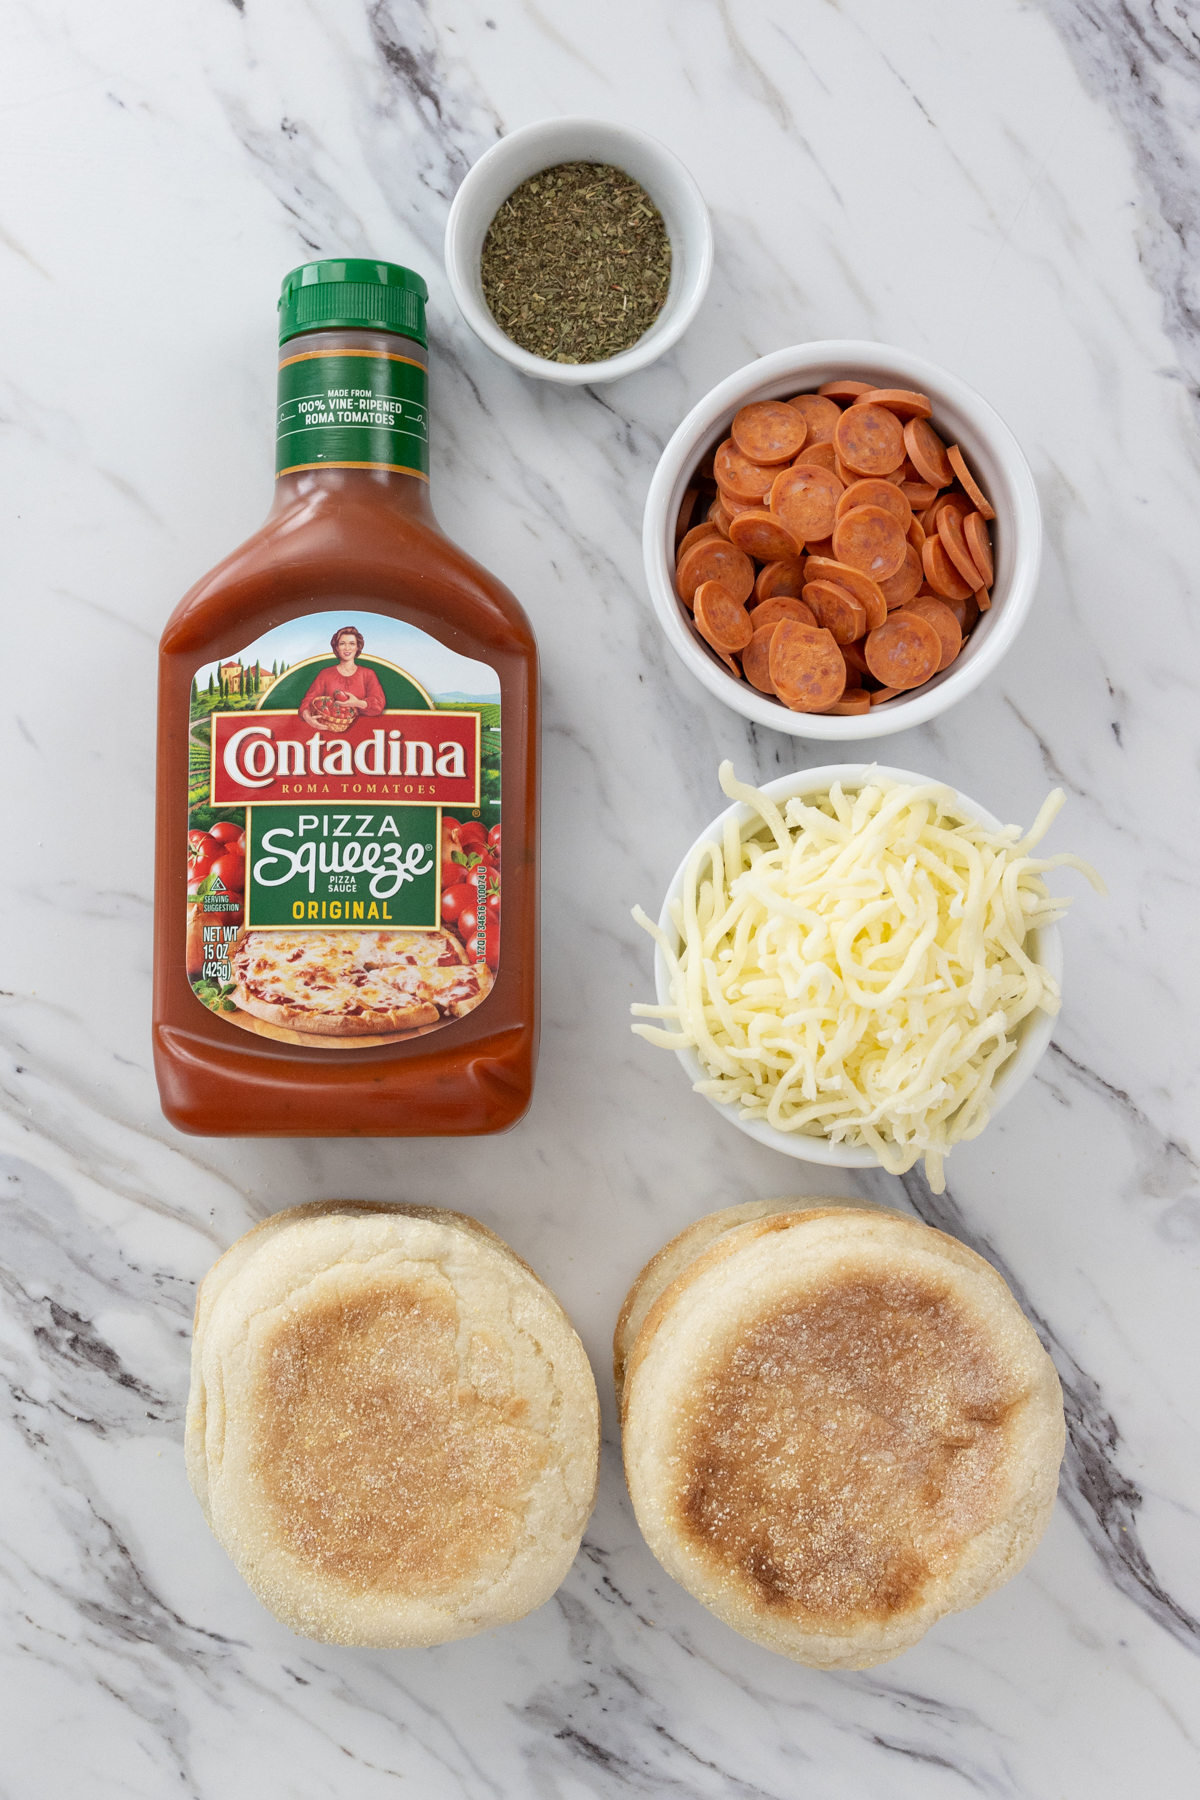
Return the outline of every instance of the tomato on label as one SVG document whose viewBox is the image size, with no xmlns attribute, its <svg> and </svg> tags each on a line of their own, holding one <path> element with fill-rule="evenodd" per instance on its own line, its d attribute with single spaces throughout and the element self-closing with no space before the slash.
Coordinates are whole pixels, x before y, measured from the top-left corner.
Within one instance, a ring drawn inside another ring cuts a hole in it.
<svg viewBox="0 0 1200 1800">
<path fill-rule="evenodd" d="M 243 830 L 234 842 L 233 847 L 236 852 L 245 858 L 247 850 L 245 830 Z"/>
<path fill-rule="evenodd" d="M 486 907 L 489 913 L 493 912 L 498 916 L 500 911 L 501 901 L 499 890 L 489 892 L 486 901 Z"/>
<path fill-rule="evenodd" d="M 464 864 L 455 862 L 447 858 L 441 863 L 441 885 L 443 893 L 465 881 L 467 876 L 467 871 Z"/>
<path fill-rule="evenodd" d="M 237 839 L 243 832 L 243 828 L 234 822 L 226 821 L 218 821 L 209 829 L 209 835 L 218 841 L 222 843 Z"/>
<path fill-rule="evenodd" d="M 220 856 L 223 847 L 220 842 L 209 834 L 198 830 L 193 830 L 188 836 L 188 872 L 190 881 L 199 881 L 208 874 L 215 860 Z"/>
<path fill-rule="evenodd" d="M 245 857 L 231 852 L 219 856 L 213 863 L 210 872 L 217 879 L 230 891 L 239 894 L 243 892 L 245 884 Z"/>
<path fill-rule="evenodd" d="M 461 822 L 457 819 L 447 814 L 443 814 L 442 819 L 442 830 L 444 835 L 458 832 L 461 828 Z"/>
<path fill-rule="evenodd" d="M 474 910 L 477 899 L 477 889 L 473 883 L 461 882 L 445 890 L 442 897 L 442 917 L 450 923 L 456 920 L 465 907 Z"/>
<path fill-rule="evenodd" d="M 469 821 L 459 826 L 457 834 L 461 845 L 464 850 L 471 848 L 481 848 L 487 843 L 487 834 L 481 823 L 477 821 Z"/>
<path fill-rule="evenodd" d="M 460 937 L 464 941 L 476 933 L 478 925 L 478 913 L 475 901 L 462 908 L 455 923 L 455 929 Z"/>
<path fill-rule="evenodd" d="M 493 846 L 498 856 L 501 842 L 501 825 L 498 823 L 488 831 L 487 841 L 489 845 Z"/>
</svg>

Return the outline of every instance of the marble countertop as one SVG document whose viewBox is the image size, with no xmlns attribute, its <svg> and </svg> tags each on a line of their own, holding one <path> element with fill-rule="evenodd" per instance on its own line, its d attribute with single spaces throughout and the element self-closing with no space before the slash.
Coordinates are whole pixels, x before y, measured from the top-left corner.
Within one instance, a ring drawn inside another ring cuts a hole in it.
<svg viewBox="0 0 1200 1800">
<path fill-rule="evenodd" d="M 1177 1796 L 1200 1786 L 1200 1558 L 1196 1550 L 1197 1091 L 1195 570 L 1200 569 L 1197 21 L 1164 1 L 714 0 L 713 4 L 484 0 L 7 1 L 0 176 L 6 635 L 3 1065 L 0 1793 L 7 1800 L 421 1795 L 422 1800 L 604 1796 Z M 956 712 L 872 747 L 1026 824 L 1052 785 L 1069 796 L 1050 845 L 1090 857 L 1110 883 L 1107 902 L 1073 886 L 1063 1010 L 1039 1073 L 981 1139 L 954 1152 L 943 1197 L 912 1177 L 826 1173 L 752 1145 L 689 1091 L 675 1060 L 629 1035 L 628 1001 L 650 996 L 650 952 L 629 907 L 656 904 L 683 848 L 719 807 L 718 759 L 752 779 L 827 760 L 821 746 L 751 728 L 700 690 L 664 645 L 641 576 L 640 509 L 657 455 L 682 414 L 721 376 L 781 345 L 828 336 L 876 337 L 931 356 L 983 392 L 1029 454 L 1045 509 L 1048 547 L 1036 608 L 1003 668 Z M 511 585 L 533 616 L 545 664 L 544 1026 L 540 1081 L 526 1121 L 498 1141 L 216 1142 L 178 1136 L 160 1117 L 148 1050 L 156 637 L 179 594 L 260 522 L 271 493 L 275 301 L 282 272 L 311 255 L 346 253 L 410 262 L 430 278 L 434 499 L 445 529 Z M 1007 1588 L 873 1673 L 821 1675 L 743 1642 L 671 1584 L 642 1544 L 623 1488 L 606 1362 L 617 1307 L 644 1258 L 700 1212 L 757 1196 L 825 1191 L 888 1199 L 982 1250 L 1008 1278 L 1059 1364 L 1071 1428 L 1059 1508 L 1035 1558 Z M 184 1477 L 181 1438 L 194 1284 L 235 1236 L 276 1208 L 333 1195 L 460 1205 L 502 1233 L 561 1295 L 594 1358 L 606 1410 L 601 1499 L 575 1567 L 553 1602 L 508 1631 L 424 1652 L 337 1651 L 295 1638 L 256 1604 L 206 1529 Z M 478 345 L 455 314 L 440 261 L 445 212 L 467 166 L 505 130 L 571 111 L 616 118 L 660 135 L 693 171 L 713 212 L 717 264 L 707 304 L 679 347 L 642 376 L 571 392 L 523 380 Z"/>
</svg>

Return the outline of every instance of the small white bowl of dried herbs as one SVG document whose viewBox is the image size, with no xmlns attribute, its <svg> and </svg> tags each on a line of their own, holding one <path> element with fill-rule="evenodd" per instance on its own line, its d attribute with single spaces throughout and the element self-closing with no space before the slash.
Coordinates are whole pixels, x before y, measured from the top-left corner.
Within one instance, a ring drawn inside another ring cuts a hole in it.
<svg viewBox="0 0 1200 1800">
<path fill-rule="evenodd" d="M 698 312 L 711 276 L 713 248 L 709 214 L 695 181 L 671 151 L 643 132 L 604 120 L 568 118 L 539 122 L 503 138 L 472 167 L 455 197 L 447 223 L 445 257 L 451 289 L 468 325 L 482 342 L 524 374 L 573 386 L 609 382 L 648 366 L 676 342 Z"/>
</svg>

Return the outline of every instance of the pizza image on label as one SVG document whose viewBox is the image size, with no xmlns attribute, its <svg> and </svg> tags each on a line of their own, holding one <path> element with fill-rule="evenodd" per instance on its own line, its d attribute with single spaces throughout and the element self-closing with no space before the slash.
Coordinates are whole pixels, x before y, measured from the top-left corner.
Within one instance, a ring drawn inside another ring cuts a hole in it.
<svg viewBox="0 0 1200 1800">
<path fill-rule="evenodd" d="M 307 1052 L 405 1050 L 397 1041 L 452 1028 L 490 997 L 499 978 L 501 926 L 501 685 L 498 673 L 401 620 L 338 603 L 338 609 L 303 614 L 192 673 L 188 751 L 188 884 L 184 963 L 195 999 L 226 1029 L 294 1043 Z"/>
<path fill-rule="evenodd" d="M 230 963 L 235 986 L 232 999 L 245 1011 L 275 1026 L 333 1037 L 349 1037 L 416 1030 L 463 1017 L 481 1003 L 494 984 L 487 965 L 468 962 L 465 947 L 447 930 L 377 930 L 364 932 L 244 929 L 231 948 Z"/>
<path fill-rule="evenodd" d="M 359 715 L 355 708 L 331 695 L 318 695 L 307 702 L 305 710 L 307 714 L 320 729 L 339 733 L 349 728 Z"/>
</svg>

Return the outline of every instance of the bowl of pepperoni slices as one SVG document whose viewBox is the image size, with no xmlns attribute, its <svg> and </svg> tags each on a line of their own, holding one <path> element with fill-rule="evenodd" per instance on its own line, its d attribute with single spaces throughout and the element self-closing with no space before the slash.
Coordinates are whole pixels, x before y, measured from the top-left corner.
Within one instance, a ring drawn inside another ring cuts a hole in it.
<svg viewBox="0 0 1200 1800">
<path fill-rule="evenodd" d="M 727 377 L 686 416 L 663 452 L 646 501 L 643 540 L 646 575 L 657 615 L 676 653 L 709 691 L 755 723 L 810 739 L 879 737 L 923 723 L 971 693 L 1005 656 L 1032 603 L 1041 560 L 1041 515 L 1031 470 L 1012 433 L 989 404 L 956 376 L 909 352 L 866 341 L 832 340 L 780 350 Z"/>
</svg>

